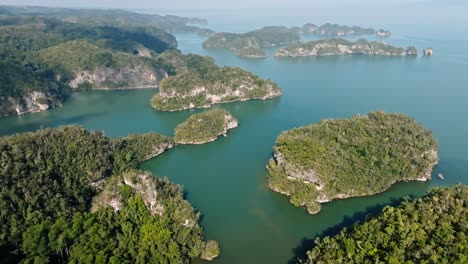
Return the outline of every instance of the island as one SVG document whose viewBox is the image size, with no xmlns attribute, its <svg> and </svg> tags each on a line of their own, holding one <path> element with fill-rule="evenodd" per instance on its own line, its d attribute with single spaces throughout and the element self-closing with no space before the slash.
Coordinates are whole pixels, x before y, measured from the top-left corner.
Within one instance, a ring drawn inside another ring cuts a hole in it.
<svg viewBox="0 0 468 264">
<path fill-rule="evenodd" d="M 312 34 L 320 36 L 337 36 L 341 37 L 345 36 L 368 35 L 376 34 L 376 30 L 369 28 L 365 28 L 358 26 L 350 26 L 342 25 L 327 23 L 320 26 L 314 24 L 308 23 L 299 28 L 297 28 L 301 33 L 306 34 Z"/>
<path fill-rule="evenodd" d="M 174 139 L 153 133 L 110 139 L 100 131 L 90 132 L 76 126 L 67 126 L 54 129 L 46 129 L 0 138 L 0 159 L 4 165 L 0 171 L 0 200 L 2 224 L 0 231 L 0 245 L 3 257 L 26 263 L 45 263 L 57 261 L 75 263 L 95 262 L 110 263 L 153 263 L 189 263 L 196 258 L 214 259 L 219 253 L 219 247 L 216 241 L 205 241 L 203 231 L 198 222 L 200 215 L 183 197 L 182 187 L 172 183 L 166 178 L 158 178 L 149 173 L 138 170 L 139 163 L 155 156 L 174 146 Z"/>
<path fill-rule="evenodd" d="M 417 56 L 417 50 L 415 47 L 401 48 L 397 47 L 381 42 L 374 41 L 370 42 L 364 39 L 360 39 L 354 42 L 339 38 L 337 39 L 330 39 L 314 41 L 303 43 L 293 44 L 287 47 L 278 49 L 274 56 L 277 57 L 298 57 L 321 56 L 347 55 L 352 54 L 378 55 L 379 56 Z"/>
<path fill-rule="evenodd" d="M 214 141 L 221 135 L 227 136 L 228 130 L 238 127 L 238 121 L 228 111 L 221 109 L 213 109 L 208 111 L 192 115 L 185 121 L 175 128 L 175 142 L 178 144 L 202 144 Z"/>
<path fill-rule="evenodd" d="M 214 104 L 257 99 L 264 100 L 280 96 L 281 92 L 280 88 L 273 82 L 269 80 L 263 80 L 258 76 L 236 67 L 218 67 L 212 58 L 191 54 L 185 55 L 175 51 L 169 51 L 162 54 L 160 59 L 174 66 L 176 74 L 162 80 L 159 87 L 159 92 L 151 99 L 151 105 L 155 110 L 164 111 L 175 111 L 193 108 L 207 108 Z"/>
<path fill-rule="evenodd" d="M 359 115 L 346 119 L 331 119 L 323 120 L 317 123 L 283 132 L 278 138 L 274 150 L 274 156 L 267 165 L 268 175 L 268 186 L 275 191 L 290 196 L 290 202 L 297 206 L 304 206 L 311 215 L 320 212 L 320 204 L 337 199 L 344 199 L 349 197 L 366 196 L 384 192 L 395 183 L 401 181 L 425 181 L 431 178 L 432 169 L 438 163 L 437 144 L 436 140 L 430 131 L 424 128 L 412 119 L 401 114 L 391 114 L 380 112 L 374 112 L 364 116 Z"/>
<path fill-rule="evenodd" d="M 209 49 L 217 48 L 220 49 L 227 49 L 235 52 L 237 56 L 250 57 L 264 57 L 265 55 L 263 52 L 259 51 L 261 48 L 278 46 L 279 45 L 283 45 L 300 42 L 301 39 L 299 33 L 289 28 L 281 26 L 267 26 L 260 29 L 241 34 L 235 33 L 228 33 L 226 32 L 216 33 L 212 35 L 203 43 L 203 47 Z"/>
<path fill-rule="evenodd" d="M 384 38 L 389 37 L 391 36 L 391 32 L 390 31 L 381 29 L 382 30 L 378 30 L 376 33 L 376 36 L 379 37 Z"/>
<path fill-rule="evenodd" d="M 364 222 L 358 223 L 351 227 L 343 230 L 334 236 L 315 239 L 315 245 L 307 254 L 307 259 L 299 263 L 347 263 L 351 264 L 368 263 L 467 263 L 467 252 L 466 245 L 468 245 L 467 231 L 468 197 L 468 185 L 459 185 L 448 188 L 437 188 L 429 192 L 426 196 L 402 202 L 399 206 L 387 206 L 376 216 L 367 218 Z"/>
<path fill-rule="evenodd" d="M 426 48 L 425 50 L 424 48 L 423 54 L 424 52 L 424 56 L 432 56 L 433 54 L 433 49 L 431 48 Z"/>
</svg>

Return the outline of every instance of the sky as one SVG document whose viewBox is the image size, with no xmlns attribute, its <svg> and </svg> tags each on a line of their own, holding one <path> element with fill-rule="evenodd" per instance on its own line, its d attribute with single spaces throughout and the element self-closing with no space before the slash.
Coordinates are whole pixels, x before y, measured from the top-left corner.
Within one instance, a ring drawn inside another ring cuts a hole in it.
<svg viewBox="0 0 468 264">
<path fill-rule="evenodd" d="M 468 2 L 467 0 L 236 0 L 232 1 L 214 0 L 134 0 L 130 1 L 126 0 L 0 0 L 0 4 L 13 5 L 55 6 L 64 7 L 112 8 L 134 8 L 170 9 L 230 9 L 234 8 L 238 9 L 249 8 L 260 8 L 264 7 L 275 8 L 337 8 L 347 6 L 360 7 L 371 7 L 375 8 L 402 5 L 406 5 L 414 3 L 437 2 L 446 4 L 451 3 L 461 3 Z"/>
</svg>

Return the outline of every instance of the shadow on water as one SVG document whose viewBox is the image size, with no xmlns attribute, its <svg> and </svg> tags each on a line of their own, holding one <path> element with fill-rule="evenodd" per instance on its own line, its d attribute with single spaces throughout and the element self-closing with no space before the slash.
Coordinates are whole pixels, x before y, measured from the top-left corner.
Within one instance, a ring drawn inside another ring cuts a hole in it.
<svg viewBox="0 0 468 264">
<path fill-rule="evenodd" d="M 0 127 L 0 136 L 5 136 L 10 135 L 16 133 L 20 133 L 24 132 L 33 131 L 47 127 L 56 127 L 66 125 L 82 124 L 91 117 L 95 118 L 104 114 L 104 112 L 96 112 L 90 113 L 77 115 L 73 116 L 54 120 L 49 118 L 37 121 L 31 121 L 35 116 L 31 115 L 50 114 L 48 113 L 31 113 L 26 116 L 22 116 L 8 117 L 11 118 L 20 119 L 24 118 L 25 122 L 19 122 L 20 126 L 10 126 L 4 131 Z"/>
<path fill-rule="evenodd" d="M 342 230 L 345 228 L 349 228 L 356 224 L 362 223 L 363 222 L 370 217 L 375 217 L 381 212 L 384 207 L 389 206 L 395 206 L 399 204 L 406 199 L 411 198 L 415 198 L 411 196 L 406 197 L 397 199 L 395 198 L 391 199 L 389 203 L 382 204 L 378 204 L 373 206 L 367 207 L 364 211 L 358 212 L 354 214 L 350 217 L 348 216 L 344 216 L 342 222 L 339 224 L 331 227 L 327 229 L 318 235 L 313 239 L 305 237 L 301 239 L 299 246 L 292 249 L 294 257 L 288 261 L 288 264 L 295 264 L 302 260 L 302 261 L 306 260 L 307 256 L 307 252 L 316 246 L 315 239 L 318 238 L 331 237 L 338 234 Z"/>
</svg>

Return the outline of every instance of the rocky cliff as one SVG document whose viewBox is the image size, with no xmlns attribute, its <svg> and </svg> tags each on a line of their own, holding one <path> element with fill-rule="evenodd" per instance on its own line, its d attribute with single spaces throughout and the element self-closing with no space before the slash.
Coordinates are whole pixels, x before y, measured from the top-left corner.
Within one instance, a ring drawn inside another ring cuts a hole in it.
<svg viewBox="0 0 468 264">
<path fill-rule="evenodd" d="M 127 67 L 116 68 L 106 67 L 99 67 L 93 70 L 80 71 L 74 74 L 74 78 L 68 84 L 74 89 L 101 89 L 136 88 L 145 88 L 158 87 L 161 80 L 168 77 L 168 73 L 161 69 L 153 68 L 142 66 L 133 67 Z"/>
<path fill-rule="evenodd" d="M 62 105 L 62 98 L 56 98 L 55 95 L 52 95 L 46 92 L 32 91 L 16 99 L 10 96 L 6 97 L 0 97 L 0 117 L 5 116 L 13 115 L 15 114 L 19 115 L 27 113 L 32 113 L 39 112 L 55 107 Z"/>
</svg>

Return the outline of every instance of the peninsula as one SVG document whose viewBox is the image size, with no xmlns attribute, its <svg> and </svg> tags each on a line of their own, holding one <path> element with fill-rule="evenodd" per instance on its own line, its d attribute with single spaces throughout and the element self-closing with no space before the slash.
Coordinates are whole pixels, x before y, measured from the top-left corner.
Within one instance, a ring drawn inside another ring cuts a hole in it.
<svg viewBox="0 0 468 264">
<path fill-rule="evenodd" d="M 238 121 L 228 111 L 221 109 L 214 109 L 208 111 L 192 115 L 185 121 L 176 127 L 175 132 L 175 142 L 178 144 L 202 144 L 214 141 L 221 135 L 227 136 L 228 130 L 238 127 Z"/>
<path fill-rule="evenodd" d="M 379 112 L 375 112 L 362 116 L 358 115 L 348 119 L 334 119 L 324 120 L 318 123 L 284 132 L 278 137 L 274 151 L 274 157 L 268 164 L 268 182 L 271 189 L 289 196 L 293 205 L 306 207 L 309 213 L 314 214 L 320 212 L 320 203 L 351 197 L 372 195 L 387 190 L 390 186 L 399 181 L 425 181 L 431 178 L 432 169 L 438 163 L 437 144 L 436 140 L 430 131 L 417 124 L 413 119 L 400 114 L 390 114 Z"/>
<path fill-rule="evenodd" d="M 280 96 L 281 92 L 280 88 L 273 82 L 269 80 L 264 80 L 257 76 L 237 67 L 225 67 L 221 68 L 217 66 L 212 58 L 192 54 L 184 55 L 175 51 L 169 51 L 161 54 L 160 59 L 166 63 L 174 66 L 176 75 L 168 77 L 161 81 L 158 93 L 151 99 L 151 105 L 155 110 L 166 111 L 175 111 L 193 108 L 207 108 L 214 104 L 255 99 L 261 99 L 263 100 Z"/>
<path fill-rule="evenodd" d="M 1 171 L 0 196 L 2 227 L 0 231 L 0 242 L 3 257 L 9 254 L 19 261 L 29 263 L 37 262 L 46 263 L 60 259 L 64 262 L 79 263 L 88 262 L 119 263 L 124 262 L 133 263 L 137 262 L 190 263 L 190 259 L 199 258 L 212 259 L 220 253 L 216 241 L 204 241 L 202 227 L 198 224 L 199 214 L 183 197 L 182 187 L 172 183 L 166 178 L 162 179 L 137 169 L 142 161 L 156 156 L 175 145 L 173 139 L 154 133 L 111 139 L 99 131 L 89 132 L 79 127 L 71 126 L 42 130 L 0 138 L 0 160 L 7 162 Z"/>
<path fill-rule="evenodd" d="M 303 43 L 293 44 L 285 48 L 281 48 L 275 53 L 275 57 L 297 57 L 320 56 L 329 56 L 340 55 L 359 54 L 385 56 L 416 56 L 418 52 L 415 47 L 401 48 L 390 45 L 383 42 L 378 42 L 374 41 L 370 42 L 364 39 L 360 39 L 354 42 L 338 38 L 336 39 L 330 39 L 314 41 Z"/>
</svg>

